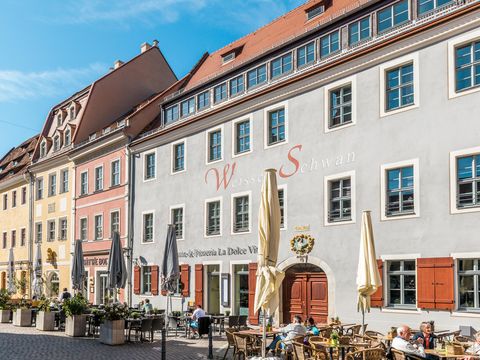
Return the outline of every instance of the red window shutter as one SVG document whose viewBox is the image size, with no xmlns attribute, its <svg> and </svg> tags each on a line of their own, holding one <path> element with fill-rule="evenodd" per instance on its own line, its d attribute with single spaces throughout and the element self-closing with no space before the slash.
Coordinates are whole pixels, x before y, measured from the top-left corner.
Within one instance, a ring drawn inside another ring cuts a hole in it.
<svg viewBox="0 0 480 360">
<path fill-rule="evenodd" d="M 159 267 L 156 265 L 152 265 L 151 268 L 151 289 L 152 295 L 158 295 L 159 289 Z"/>
<path fill-rule="evenodd" d="M 181 270 L 181 276 L 180 280 L 183 285 L 182 296 L 187 297 L 191 296 L 190 295 L 189 288 L 189 284 L 190 266 L 187 264 L 182 264 L 180 268 Z"/>
<path fill-rule="evenodd" d="M 426 309 L 435 309 L 435 258 L 417 258 L 417 303 L 419 308 Z"/>
<path fill-rule="evenodd" d="M 197 305 L 201 305 L 203 309 L 203 265 L 201 264 L 196 264 L 195 267 L 195 304 Z"/>
<path fill-rule="evenodd" d="M 371 306 L 374 307 L 382 307 L 384 304 L 383 290 L 383 286 L 382 286 L 380 286 L 377 290 L 371 297 Z M 377 260 L 378 269 L 380 274 L 380 278 L 382 282 L 382 285 L 383 285 L 383 261 L 380 259 Z"/>
<path fill-rule="evenodd" d="M 454 262 L 453 258 L 449 257 L 445 257 L 441 258 L 435 258 L 435 308 L 439 310 L 453 310 L 455 305 L 454 302 L 455 295 L 454 294 Z"/>
<path fill-rule="evenodd" d="M 135 266 L 134 268 L 134 272 L 133 283 L 134 281 L 133 288 L 134 294 L 139 295 L 140 293 L 140 266 Z"/>
<path fill-rule="evenodd" d="M 258 325 L 258 313 L 254 312 L 255 291 L 256 287 L 256 281 L 257 263 L 249 263 L 248 269 L 249 273 L 248 284 L 248 319 L 250 324 L 254 325 Z"/>
</svg>

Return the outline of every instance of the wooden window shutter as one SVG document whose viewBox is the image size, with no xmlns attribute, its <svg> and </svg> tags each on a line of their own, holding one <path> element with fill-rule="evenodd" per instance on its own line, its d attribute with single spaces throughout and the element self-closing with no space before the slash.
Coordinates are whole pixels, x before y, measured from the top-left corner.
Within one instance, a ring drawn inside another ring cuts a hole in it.
<svg viewBox="0 0 480 360">
<path fill-rule="evenodd" d="M 455 305 L 454 282 L 454 262 L 453 258 L 449 257 L 445 257 L 441 258 L 435 258 L 435 308 L 439 310 L 453 310 Z"/>
<path fill-rule="evenodd" d="M 187 264 L 182 264 L 180 267 L 181 272 L 181 276 L 180 280 L 183 285 L 182 296 L 185 297 L 189 297 L 190 295 L 189 288 L 189 284 L 190 266 Z"/>
<path fill-rule="evenodd" d="M 133 288 L 134 294 L 139 295 L 140 293 L 140 280 L 141 276 L 140 270 L 141 270 L 140 266 L 136 266 L 135 265 L 134 270 L 133 283 L 134 281 Z"/>
<path fill-rule="evenodd" d="M 152 295 L 158 295 L 159 291 L 159 267 L 156 265 L 152 265 L 151 268 L 151 291 Z"/>
<path fill-rule="evenodd" d="M 417 259 L 418 303 L 418 307 L 425 309 L 453 310 L 455 305 L 454 284 L 454 260 L 450 257 L 443 257 L 441 258 L 431 258 Z"/>
<path fill-rule="evenodd" d="M 201 264 L 196 264 L 195 267 L 195 304 L 197 305 L 201 305 L 203 309 L 203 265 Z"/>
<path fill-rule="evenodd" d="M 383 286 L 381 286 L 377 289 L 377 290 L 371 297 L 371 307 L 381 307 L 384 305 Z M 380 274 L 380 278 L 382 282 L 382 285 L 383 285 L 383 261 L 380 259 L 377 260 L 378 269 Z"/>
<path fill-rule="evenodd" d="M 258 325 L 258 313 L 254 312 L 255 291 L 256 287 L 256 281 L 257 263 L 249 263 L 248 268 L 249 273 L 248 282 L 248 319 L 250 324 L 254 325 Z"/>
</svg>

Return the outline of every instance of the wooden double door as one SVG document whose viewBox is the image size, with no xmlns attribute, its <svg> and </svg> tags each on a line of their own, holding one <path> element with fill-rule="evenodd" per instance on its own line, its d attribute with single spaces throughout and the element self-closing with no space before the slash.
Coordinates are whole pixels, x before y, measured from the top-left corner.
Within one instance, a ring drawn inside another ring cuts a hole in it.
<svg viewBox="0 0 480 360">
<path fill-rule="evenodd" d="M 312 316 L 316 323 L 328 323 L 328 285 L 327 278 L 324 272 L 301 272 L 287 271 L 286 276 L 283 282 L 283 321 L 285 324 L 290 323 L 295 315 L 300 315 L 303 321 Z"/>
</svg>

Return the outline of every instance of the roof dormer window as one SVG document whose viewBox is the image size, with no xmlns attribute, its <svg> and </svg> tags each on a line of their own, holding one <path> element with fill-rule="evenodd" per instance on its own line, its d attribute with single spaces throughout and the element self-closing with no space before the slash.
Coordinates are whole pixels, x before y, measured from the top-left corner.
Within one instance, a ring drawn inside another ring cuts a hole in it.
<svg viewBox="0 0 480 360">
<path fill-rule="evenodd" d="M 225 64 L 235 59 L 235 51 L 233 51 L 231 52 L 226 54 L 222 56 L 222 63 Z"/>
<path fill-rule="evenodd" d="M 68 129 L 65 131 L 64 140 L 65 146 L 66 146 L 70 145 L 71 139 L 71 134 L 70 129 Z"/>
<path fill-rule="evenodd" d="M 325 7 L 323 4 L 319 4 L 315 6 L 305 10 L 306 11 L 307 19 L 308 20 L 310 20 L 318 16 L 324 12 L 325 11 Z"/>
<path fill-rule="evenodd" d="M 40 146 L 40 157 L 42 158 L 46 156 L 46 144 L 45 140 L 43 141 L 42 142 Z"/>
<path fill-rule="evenodd" d="M 61 112 L 57 115 L 57 127 L 60 127 L 63 123 L 62 115 Z"/>
<path fill-rule="evenodd" d="M 71 106 L 69 110 L 69 114 L 70 120 L 73 120 L 75 117 L 76 116 L 75 111 L 75 107 L 73 106 Z"/>
<path fill-rule="evenodd" d="M 53 144 L 54 152 L 58 151 L 59 149 L 60 151 L 60 139 L 59 135 L 57 135 L 54 137 Z"/>
</svg>

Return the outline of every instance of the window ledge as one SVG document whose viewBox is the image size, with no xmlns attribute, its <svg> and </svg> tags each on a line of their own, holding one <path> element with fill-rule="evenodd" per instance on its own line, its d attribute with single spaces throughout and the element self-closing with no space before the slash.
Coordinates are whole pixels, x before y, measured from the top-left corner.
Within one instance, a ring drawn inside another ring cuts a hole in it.
<svg viewBox="0 0 480 360">
<path fill-rule="evenodd" d="M 385 308 L 381 308 L 381 312 L 389 313 L 408 314 L 416 314 L 421 315 L 422 313 L 420 309 L 416 308 L 410 308 L 412 309 L 404 308 L 399 308 L 387 307 L 383 307 Z"/>
<path fill-rule="evenodd" d="M 381 221 L 391 221 L 407 219 L 418 218 L 420 217 L 419 211 L 415 213 L 407 213 L 403 215 L 386 215 L 383 213 L 382 212 Z"/>
<path fill-rule="evenodd" d="M 329 221 L 324 224 L 324 226 L 333 226 L 348 225 L 355 224 L 356 222 L 356 221 L 352 219 L 353 220 L 337 221 L 331 222 Z"/>
<path fill-rule="evenodd" d="M 480 310 L 476 311 L 478 312 L 473 311 L 469 312 L 470 311 L 464 311 L 458 310 L 451 313 L 451 317 L 469 317 L 480 318 Z"/>
<path fill-rule="evenodd" d="M 344 124 L 332 127 L 328 126 L 325 129 L 325 133 L 329 133 L 348 128 L 353 126 L 357 124 L 353 121 L 349 121 L 351 122 L 344 123 Z"/>
</svg>

